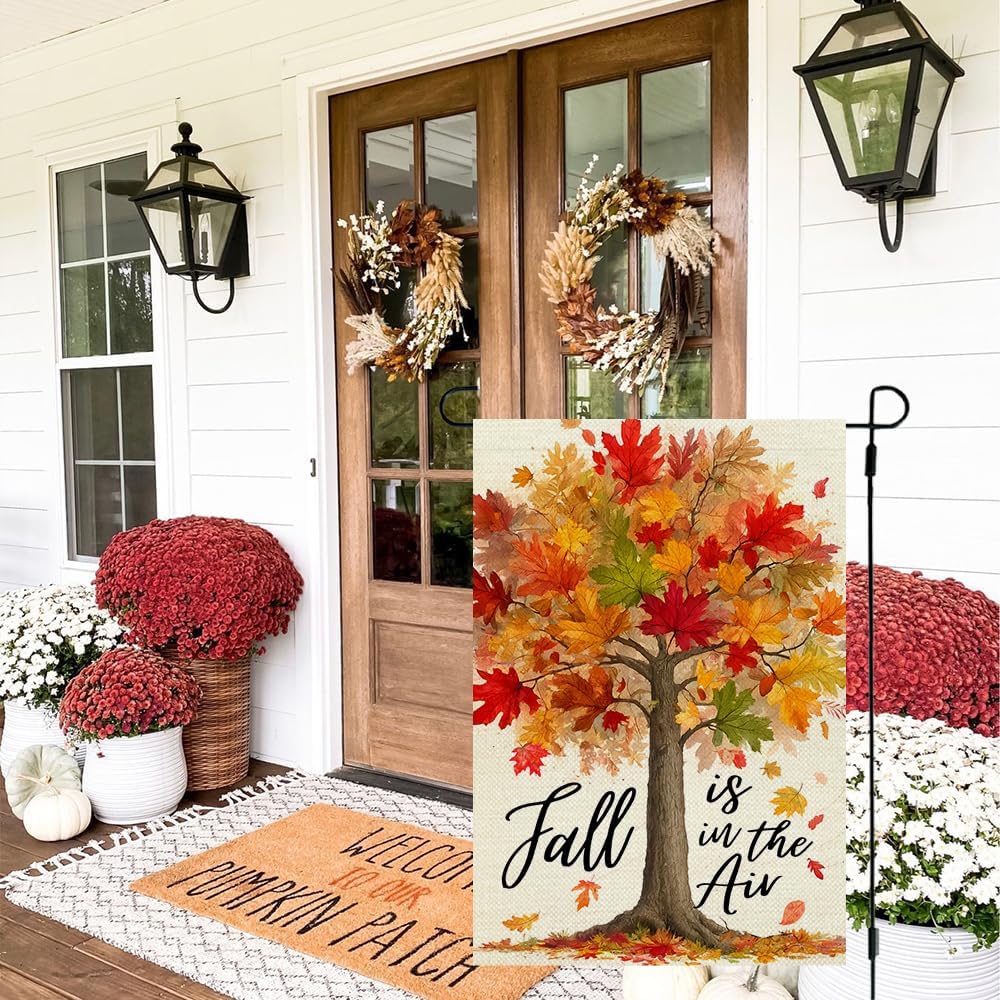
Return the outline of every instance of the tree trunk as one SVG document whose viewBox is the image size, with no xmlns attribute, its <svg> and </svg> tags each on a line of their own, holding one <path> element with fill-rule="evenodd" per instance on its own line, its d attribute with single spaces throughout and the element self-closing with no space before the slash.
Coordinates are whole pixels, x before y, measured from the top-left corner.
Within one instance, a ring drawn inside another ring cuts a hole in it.
<svg viewBox="0 0 1000 1000">
<path fill-rule="evenodd" d="M 641 895 L 635 906 L 608 922 L 584 932 L 584 936 L 634 931 L 638 926 L 653 930 L 664 929 L 714 949 L 723 946 L 721 938 L 726 929 L 700 912 L 694 905 L 689 882 L 688 841 L 685 818 L 683 747 L 680 728 L 675 719 L 678 692 L 671 677 L 653 676 L 652 691 L 654 705 L 649 726 L 649 769 L 646 818 L 647 842 Z"/>
</svg>

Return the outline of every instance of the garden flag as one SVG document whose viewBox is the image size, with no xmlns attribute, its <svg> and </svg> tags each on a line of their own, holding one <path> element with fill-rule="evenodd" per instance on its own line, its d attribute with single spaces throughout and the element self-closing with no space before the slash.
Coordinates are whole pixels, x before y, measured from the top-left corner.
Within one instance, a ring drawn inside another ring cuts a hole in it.
<svg viewBox="0 0 1000 1000">
<path fill-rule="evenodd" d="M 845 426 L 831 421 L 632 421 L 476 421 L 474 443 L 474 805 L 475 839 L 474 946 L 478 963 L 563 964 L 576 961 L 687 962 L 723 957 L 837 962 L 843 954 L 845 929 L 844 644 L 844 520 Z"/>
</svg>

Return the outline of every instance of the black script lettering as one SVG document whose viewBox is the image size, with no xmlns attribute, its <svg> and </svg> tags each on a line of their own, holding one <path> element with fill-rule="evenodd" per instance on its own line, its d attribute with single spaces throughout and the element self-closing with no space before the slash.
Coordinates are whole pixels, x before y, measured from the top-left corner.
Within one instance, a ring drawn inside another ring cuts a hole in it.
<svg viewBox="0 0 1000 1000">
<path fill-rule="evenodd" d="M 344 848 L 339 852 L 342 854 L 349 854 L 352 856 L 357 856 L 371 852 L 380 848 L 387 848 L 394 845 L 406 835 L 404 834 L 396 834 L 375 844 L 369 845 L 365 845 L 365 840 L 382 832 L 384 828 L 380 827 L 365 834 L 358 840 Z"/>
<path fill-rule="evenodd" d="M 787 856 L 798 857 L 806 852 L 814 841 L 801 837 L 797 838 L 789 845 L 784 835 L 785 831 L 791 826 L 791 822 L 786 819 L 771 827 L 764 822 L 748 831 L 752 834 L 747 856 L 750 861 L 754 861 L 765 852 L 772 851 L 781 859 Z"/>
<path fill-rule="evenodd" d="M 742 787 L 742 776 L 735 774 L 728 777 L 722 789 L 718 790 L 714 781 L 710 787 L 706 797 L 707 803 L 714 803 L 725 797 L 726 801 L 721 807 L 721 811 L 727 815 L 734 813 L 739 805 L 739 797 L 752 790 L 752 786 Z M 715 776 L 716 780 L 720 778 L 719 774 Z"/>
<path fill-rule="evenodd" d="M 437 956 L 464 942 L 471 943 L 471 938 L 458 938 L 453 936 L 452 939 L 419 960 L 410 968 L 411 975 L 420 976 L 431 976 L 437 979 L 438 975 L 442 973 L 441 969 L 437 967 L 431 968 L 422 968 L 425 964 Z"/>
<path fill-rule="evenodd" d="M 382 867 L 387 868 L 393 867 L 394 863 L 402 858 L 427 845 L 429 842 L 428 838 L 420 837 L 414 835 L 410 835 L 399 841 L 397 847 L 403 849 L 393 854 L 382 863 Z M 372 860 L 381 855 L 376 855 L 368 860 Z"/>
<path fill-rule="evenodd" d="M 235 861 L 226 861 L 209 868 L 203 869 L 193 874 L 177 880 L 168 884 L 167 888 L 172 888 L 183 883 L 207 874 L 231 872 L 236 866 Z"/>
<path fill-rule="evenodd" d="M 731 848 L 734 844 L 742 832 L 742 828 L 738 828 L 734 830 L 731 823 L 726 823 L 722 828 L 717 827 L 709 831 L 703 831 L 698 838 L 698 842 L 700 846 L 706 846 L 709 844 L 722 843 L 724 847 Z M 703 825 L 707 828 L 707 823 Z"/>
<path fill-rule="evenodd" d="M 412 859 L 400 868 L 400 871 L 407 873 L 418 873 L 424 870 L 422 867 L 416 866 L 416 863 L 439 851 L 444 851 L 450 853 L 454 852 L 455 846 L 448 844 L 442 844 L 436 846 Z"/>
<path fill-rule="evenodd" d="M 750 899 L 757 895 L 767 896 L 782 876 L 770 877 L 766 875 L 762 876 L 760 883 L 755 889 L 751 880 L 757 876 L 751 871 L 749 878 L 739 882 L 736 877 L 740 874 L 741 855 L 737 853 L 730 856 L 719 869 L 711 882 L 697 884 L 696 888 L 705 888 L 704 894 L 695 905 L 698 910 L 702 908 L 715 888 L 725 888 L 723 903 L 724 912 L 728 915 L 735 915 L 737 910 L 731 906 L 734 892 L 738 887 L 742 887 L 744 899 Z M 724 877 L 728 868 L 733 869 L 727 878 Z"/>
<path fill-rule="evenodd" d="M 584 869 L 590 873 L 603 862 L 609 869 L 619 864 L 635 827 L 629 827 L 616 854 L 614 850 L 615 834 L 635 800 L 635 788 L 627 788 L 616 803 L 615 793 L 609 791 L 602 795 L 594 809 L 582 844 L 577 850 L 573 850 L 579 827 L 573 827 L 568 834 L 556 833 L 543 849 L 544 860 L 551 862 L 558 860 L 564 867 L 572 867 L 582 856 Z M 523 804 L 508 811 L 505 817 L 509 823 L 514 814 L 525 809 L 539 809 L 532 835 L 518 846 L 510 856 L 503 870 L 502 883 L 506 889 L 518 886 L 529 870 L 543 838 L 554 831 L 553 826 L 544 826 L 551 806 L 578 793 L 582 787 L 578 782 L 571 782 L 554 789 L 546 799 Z M 611 812 L 603 842 L 595 849 L 595 842 L 601 825 Z"/>
<path fill-rule="evenodd" d="M 394 923 L 396 919 L 396 913 L 388 911 L 356 928 L 340 936 L 329 941 L 327 946 L 333 946 L 362 931 L 370 927 L 382 927 L 390 925 Z"/>
<path fill-rule="evenodd" d="M 478 967 L 470 963 L 473 957 L 472 953 L 468 953 L 460 959 L 444 969 L 438 974 L 434 976 L 434 981 L 439 982 L 450 973 L 457 969 L 462 969 L 459 975 L 446 984 L 452 989 L 471 973 L 476 971 Z M 459 943 L 465 941 L 472 943 L 472 938 L 461 938 L 454 943 Z"/>
<path fill-rule="evenodd" d="M 262 872 L 259 872 L 241 884 L 251 886 L 230 899 L 218 905 L 232 910 L 258 897 L 274 885 L 279 880 L 277 875 L 266 875 Z"/>
<path fill-rule="evenodd" d="M 317 915 L 313 916 L 301 927 L 296 930 L 297 934 L 302 935 L 307 933 L 327 922 L 357 907 L 357 902 L 352 902 L 337 910 L 342 897 L 338 895 L 311 911 Z"/>
<path fill-rule="evenodd" d="M 403 955 L 389 963 L 390 968 L 396 966 L 410 958 L 422 949 L 426 945 L 430 944 L 442 935 L 453 933 L 449 930 L 441 928 L 436 928 L 433 934 L 419 944 Z"/>
<path fill-rule="evenodd" d="M 417 920 L 409 920 L 390 930 L 367 939 L 352 946 L 348 949 L 352 953 L 370 944 L 375 944 L 380 947 L 372 954 L 371 959 L 378 959 L 390 948 L 394 945 L 416 925 Z"/>
<path fill-rule="evenodd" d="M 277 920 L 283 919 L 289 914 L 284 914 L 274 917 L 279 908 L 286 902 L 298 899 L 313 899 L 324 894 L 319 890 L 315 890 L 307 886 L 297 886 L 293 881 L 287 890 L 280 891 L 276 888 L 270 891 L 276 894 L 276 898 L 255 909 L 248 911 L 247 916 L 264 915 L 259 918 L 260 922 L 277 922 Z"/>
</svg>

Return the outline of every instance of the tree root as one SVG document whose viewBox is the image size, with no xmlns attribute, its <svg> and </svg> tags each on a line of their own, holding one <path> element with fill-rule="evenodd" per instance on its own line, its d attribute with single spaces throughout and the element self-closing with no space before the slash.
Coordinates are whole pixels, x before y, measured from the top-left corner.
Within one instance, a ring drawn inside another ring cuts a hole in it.
<svg viewBox="0 0 1000 1000">
<path fill-rule="evenodd" d="M 651 931 L 666 930 L 679 936 L 711 948 L 717 948 L 725 952 L 730 950 L 723 938 L 729 930 L 712 920 L 693 907 L 685 908 L 684 912 L 665 917 L 660 914 L 655 907 L 640 902 L 633 908 L 604 923 L 595 925 L 577 935 L 584 939 L 621 933 L 629 934 L 642 927 Z"/>
</svg>

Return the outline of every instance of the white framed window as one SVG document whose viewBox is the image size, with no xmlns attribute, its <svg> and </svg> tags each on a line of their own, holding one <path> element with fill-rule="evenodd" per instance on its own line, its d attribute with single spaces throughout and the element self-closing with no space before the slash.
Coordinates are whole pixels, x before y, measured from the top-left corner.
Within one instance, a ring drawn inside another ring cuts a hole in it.
<svg viewBox="0 0 1000 1000">
<path fill-rule="evenodd" d="M 154 345 L 150 246 L 138 214 L 129 200 L 147 177 L 147 153 L 136 153 L 55 172 L 56 231 L 58 255 L 56 299 L 59 334 L 58 353 L 66 477 L 68 555 L 72 561 L 95 561 L 116 532 L 150 521 L 157 516 L 156 456 L 154 414 Z"/>
</svg>

